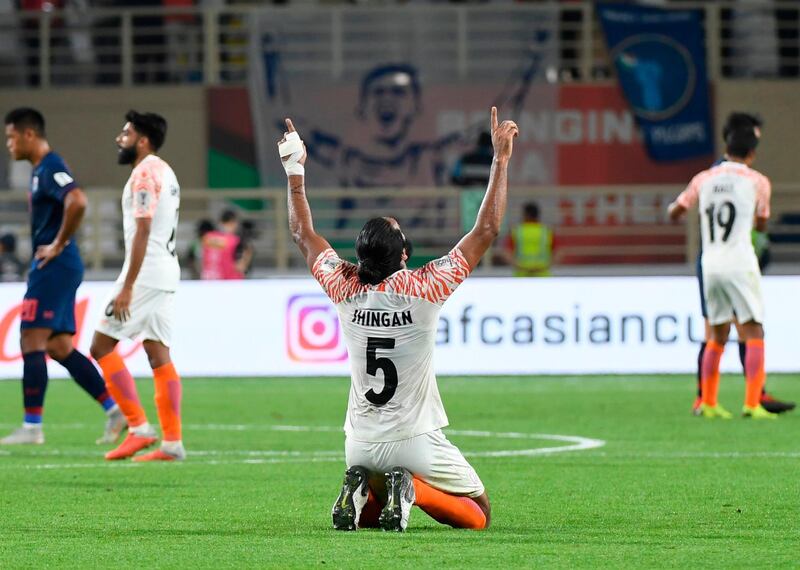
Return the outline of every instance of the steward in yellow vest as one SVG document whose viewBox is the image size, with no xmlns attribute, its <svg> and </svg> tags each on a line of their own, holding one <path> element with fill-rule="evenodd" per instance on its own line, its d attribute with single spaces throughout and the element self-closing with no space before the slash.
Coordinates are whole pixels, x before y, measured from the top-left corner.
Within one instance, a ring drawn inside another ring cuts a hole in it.
<svg viewBox="0 0 800 570">
<path fill-rule="evenodd" d="M 514 275 L 520 277 L 549 276 L 552 257 L 553 236 L 551 231 L 547 226 L 540 223 L 538 205 L 534 203 L 525 204 L 523 222 L 514 229 L 513 237 L 514 247 L 514 264 L 515 268 Z"/>
</svg>

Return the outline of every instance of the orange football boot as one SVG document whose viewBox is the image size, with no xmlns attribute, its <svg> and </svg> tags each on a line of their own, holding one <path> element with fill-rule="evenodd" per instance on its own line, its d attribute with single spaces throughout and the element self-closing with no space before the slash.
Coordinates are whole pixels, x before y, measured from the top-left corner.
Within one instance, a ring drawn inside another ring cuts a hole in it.
<svg viewBox="0 0 800 570">
<path fill-rule="evenodd" d="M 115 449 L 105 454 L 106 460 L 117 460 L 129 458 L 141 450 L 151 446 L 159 439 L 153 436 L 140 436 L 133 433 L 129 432 L 123 442 Z"/>
<path fill-rule="evenodd" d="M 163 461 L 179 461 L 185 458 L 179 455 L 174 455 L 164 452 L 161 448 L 133 458 L 133 461 L 138 462 Z"/>
</svg>

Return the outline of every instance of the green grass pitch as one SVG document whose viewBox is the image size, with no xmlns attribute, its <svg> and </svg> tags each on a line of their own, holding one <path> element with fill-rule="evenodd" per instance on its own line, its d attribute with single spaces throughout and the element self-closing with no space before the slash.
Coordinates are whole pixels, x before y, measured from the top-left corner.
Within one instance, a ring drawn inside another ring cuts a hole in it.
<svg viewBox="0 0 800 570">
<path fill-rule="evenodd" d="M 106 463 L 101 456 L 106 449 L 94 445 L 105 416 L 71 381 L 52 381 L 45 409 L 45 446 L 0 449 L 0 568 L 89 567 L 148 568 L 155 567 L 402 568 L 633 567 L 798 567 L 800 563 L 800 416 L 795 411 L 775 421 L 708 421 L 690 416 L 693 380 L 688 377 L 606 376 L 573 378 L 442 378 L 439 384 L 451 422 L 451 439 L 466 453 L 484 481 L 493 504 L 493 525 L 487 532 L 457 531 L 439 525 L 414 508 L 408 533 L 393 535 L 370 530 L 339 534 L 330 529 L 330 511 L 344 473 L 342 424 L 349 383 L 344 379 L 184 379 L 184 440 L 190 455 L 185 464 Z M 0 382 L 0 421 L 3 432 L 16 426 L 21 416 L 19 381 Z M 516 456 L 503 452 L 578 444 L 539 438 L 535 433 L 574 436 L 606 442 L 602 448 Z M 782 397 L 800 401 L 800 375 L 771 375 L 770 390 Z M 721 402 L 732 411 L 740 410 L 744 381 L 731 374 L 722 380 Z M 152 381 L 138 382 L 152 422 Z"/>
</svg>

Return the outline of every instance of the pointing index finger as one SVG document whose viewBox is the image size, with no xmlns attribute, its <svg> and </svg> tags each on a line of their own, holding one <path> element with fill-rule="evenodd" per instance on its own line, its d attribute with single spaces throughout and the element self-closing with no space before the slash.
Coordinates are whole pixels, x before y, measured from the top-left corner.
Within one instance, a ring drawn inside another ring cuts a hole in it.
<svg viewBox="0 0 800 570">
<path fill-rule="evenodd" d="M 497 109 L 495 106 L 491 106 L 491 130 L 493 131 L 498 128 Z"/>
<path fill-rule="evenodd" d="M 286 118 L 285 121 L 287 128 L 288 131 L 291 132 L 295 132 L 295 129 L 292 122 L 290 118 Z"/>
</svg>

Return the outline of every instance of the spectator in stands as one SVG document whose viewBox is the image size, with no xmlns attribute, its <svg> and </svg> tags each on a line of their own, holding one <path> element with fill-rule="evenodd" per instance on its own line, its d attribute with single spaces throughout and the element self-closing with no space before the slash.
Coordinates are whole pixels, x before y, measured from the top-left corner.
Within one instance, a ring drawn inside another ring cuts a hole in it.
<svg viewBox="0 0 800 570">
<path fill-rule="evenodd" d="M 553 234 L 549 227 L 541 223 L 539 205 L 533 201 L 524 205 L 522 223 L 514 228 L 507 243 L 507 249 L 515 269 L 514 275 L 520 277 L 537 277 L 550 276 L 553 247 Z"/>
<path fill-rule="evenodd" d="M 213 222 L 207 219 L 200 220 L 196 227 L 196 236 L 187 249 L 184 265 L 189 268 L 192 279 L 200 279 L 202 271 L 202 248 L 203 238 L 207 234 L 215 229 Z"/>
<path fill-rule="evenodd" d="M 227 210 L 222 213 L 220 220 L 220 229 L 211 231 L 205 234 L 202 240 L 202 261 L 201 278 L 209 280 L 228 280 L 243 279 L 252 259 L 253 250 L 250 245 L 242 247 L 242 239 L 239 234 L 240 224 L 238 214 L 233 210 Z"/>
<path fill-rule="evenodd" d="M 17 281 L 21 281 L 25 272 L 25 264 L 17 257 L 16 250 L 16 237 L 12 234 L 8 233 L 0 236 L 0 281 L 4 282 Z"/>
<path fill-rule="evenodd" d="M 236 253 L 236 258 L 242 260 L 242 270 L 246 276 L 252 267 L 252 263 L 254 254 L 254 250 L 253 241 L 257 238 L 258 233 L 252 220 L 243 220 L 239 231 L 240 243 Z"/>
<path fill-rule="evenodd" d="M 481 186 L 484 190 L 488 183 L 493 157 L 493 149 L 491 139 L 491 135 L 487 132 L 481 132 L 478 138 L 476 147 L 462 156 L 455 165 L 452 175 L 451 180 L 454 185 L 467 187 L 476 186 Z"/>
</svg>

